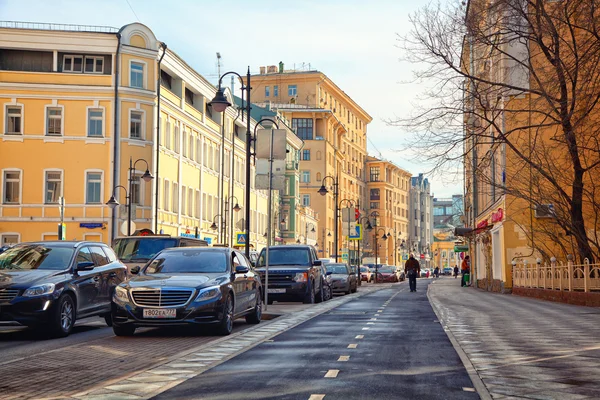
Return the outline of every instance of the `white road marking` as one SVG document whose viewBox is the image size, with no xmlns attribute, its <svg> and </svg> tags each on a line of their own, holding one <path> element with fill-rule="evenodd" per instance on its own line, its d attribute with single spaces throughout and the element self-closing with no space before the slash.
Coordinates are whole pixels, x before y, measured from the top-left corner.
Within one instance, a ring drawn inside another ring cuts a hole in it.
<svg viewBox="0 0 600 400">
<path fill-rule="evenodd" d="M 329 371 L 325 374 L 324 378 L 336 378 L 338 375 L 340 371 L 341 370 L 327 370 Z"/>
<path fill-rule="evenodd" d="M 377 313 L 381 313 L 385 310 L 381 309 L 377 311 L 379 312 Z"/>
<path fill-rule="evenodd" d="M 370 321 L 377 321 L 377 318 L 371 318 Z"/>
<path fill-rule="evenodd" d="M 371 329 L 367 327 L 363 327 L 362 330 L 368 330 Z"/>
<path fill-rule="evenodd" d="M 359 344 L 349 344 L 347 348 L 350 349 L 356 349 L 358 345 Z"/>
<path fill-rule="evenodd" d="M 462 390 L 468 392 L 475 392 L 475 389 L 473 388 L 467 387 L 463 387 Z"/>
<path fill-rule="evenodd" d="M 324 394 L 312 394 L 309 398 L 308 400 L 323 400 L 325 396 Z"/>
<path fill-rule="evenodd" d="M 373 322 L 367 322 L 367 325 L 371 325 L 375 323 Z"/>
<path fill-rule="evenodd" d="M 364 337 L 364 335 L 358 335 L 354 338 L 357 339 L 363 339 Z"/>
<path fill-rule="evenodd" d="M 350 356 L 340 356 L 338 360 L 336 361 L 349 361 Z"/>
</svg>

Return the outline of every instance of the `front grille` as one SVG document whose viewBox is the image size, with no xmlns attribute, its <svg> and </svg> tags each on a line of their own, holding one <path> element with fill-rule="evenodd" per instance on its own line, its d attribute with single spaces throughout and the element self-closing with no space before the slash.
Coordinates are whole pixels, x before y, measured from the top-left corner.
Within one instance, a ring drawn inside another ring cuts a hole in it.
<svg viewBox="0 0 600 400">
<path fill-rule="evenodd" d="M 8 303 L 12 300 L 18 295 L 19 291 L 18 289 L 0 289 L 0 304 L 4 303 Z"/>
<path fill-rule="evenodd" d="M 141 306 L 158 307 L 168 307 L 185 305 L 193 294 L 192 290 L 162 289 L 156 289 L 154 290 L 132 290 L 132 295 L 135 303 Z"/>
</svg>

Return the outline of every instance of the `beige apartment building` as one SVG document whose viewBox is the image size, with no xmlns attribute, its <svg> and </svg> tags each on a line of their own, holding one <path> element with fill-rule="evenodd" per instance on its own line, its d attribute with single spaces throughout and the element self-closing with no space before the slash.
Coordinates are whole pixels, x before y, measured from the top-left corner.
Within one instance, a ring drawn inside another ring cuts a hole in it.
<svg viewBox="0 0 600 400">
<path fill-rule="evenodd" d="M 408 250 L 409 208 L 409 197 L 411 173 L 397 166 L 392 162 L 368 156 L 365 164 L 368 179 L 367 183 L 368 215 L 373 227 L 372 231 L 367 233 L 364 240 L 365 246 L 364 255 L 375 256 L 375 235 L 377 235 L 377 256 L 383 263 L 391 265 L 401 265 Z M 381 240 L 385 233 L 387 240 Z"/>
<path fill-rule="evenodd" d="M 335 216 L 334 183 L 338 183 L 339 189 L 338 203 L 342 208 L 351 204 L 358 204 L 362 215 L 368 209 L 365 166 L 367 155 L 367 125 L 372 121 L 372 117 L 326 75 L 316 70 L 287 70 L 281 62 L 278 66 L 260 67 L 260 74 L 251 76 L 252 102 L 278 111 L 291 121 L 297 135 L 305 141 L 300 153 L 300 187 L 301 203 L 313 209 L 319 215 L 319 228 L 315 240 L 320 244 L 319 253 L 321 257 L 334 257 L 337 252 L 340 256 L 343 242 L 341 222 L 338 226 L 338 250 L 335 249 Z M 329 191 L 324 197 L 317 192 L 323 183 Z"/>
</svg>

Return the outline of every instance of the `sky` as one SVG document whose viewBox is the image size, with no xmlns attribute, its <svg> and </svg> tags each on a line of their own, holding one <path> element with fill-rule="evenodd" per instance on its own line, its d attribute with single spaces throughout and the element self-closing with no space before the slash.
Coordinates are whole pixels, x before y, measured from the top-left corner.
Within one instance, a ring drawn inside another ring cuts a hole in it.
<svg viewBox="0 0 600 400">
<path fill-rule="evenodd" d="M 405 82 L 411 79 L 413 66 L 400 61 L 403 55 L 398 40 L 410 30 L 409 16 L 430 0 L 297 0 L 292 2 L 283 0 L 162 0 L 0 0 L 0 20 L 111 26 L 118 28 L 129 23 L 138 21 L 148 26 L 160 41 L 164 42 L 199 73 L 216 84 L 218 79 L 216 53 L 220 52 L 222 72 L 231 70 L 244 74 L 249 66 L 252 73 L 258 73 L 260 66 L 275 65 L 283 61 L 286 69 L 305 65 L 323 72 L 348 94 L 374 118 L 367 128 L 368 154 L 386 159 L 407 170 L 414 176 L 430 169 L 405 144 L 411 133 L 389 125 L 385 121 L 410 114 L 412 104 L 422 88 Z M 429 176 L 433 195 L 437 197 L 449 197 L 463 192 L 462 183 L 452 176 Z"/>
</svg>

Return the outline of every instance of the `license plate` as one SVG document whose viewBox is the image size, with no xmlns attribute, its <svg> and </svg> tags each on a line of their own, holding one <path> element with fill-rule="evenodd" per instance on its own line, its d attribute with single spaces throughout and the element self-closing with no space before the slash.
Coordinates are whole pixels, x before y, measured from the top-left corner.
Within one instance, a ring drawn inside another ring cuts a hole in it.
<svg viewBox="0 0 600 400">
<path fill-rule="evenodd" d="M 286 289 L 268 289 L 268 293 L 277 294 L 286 293 Z"/>
<path fill-rule="evenodd" d="M 155 318 L 159 319 L 164 318 L 176 318 L 176 309 L 144 309 L 143 312 L 143 317 L 146 318 Z"/>
</svg>

